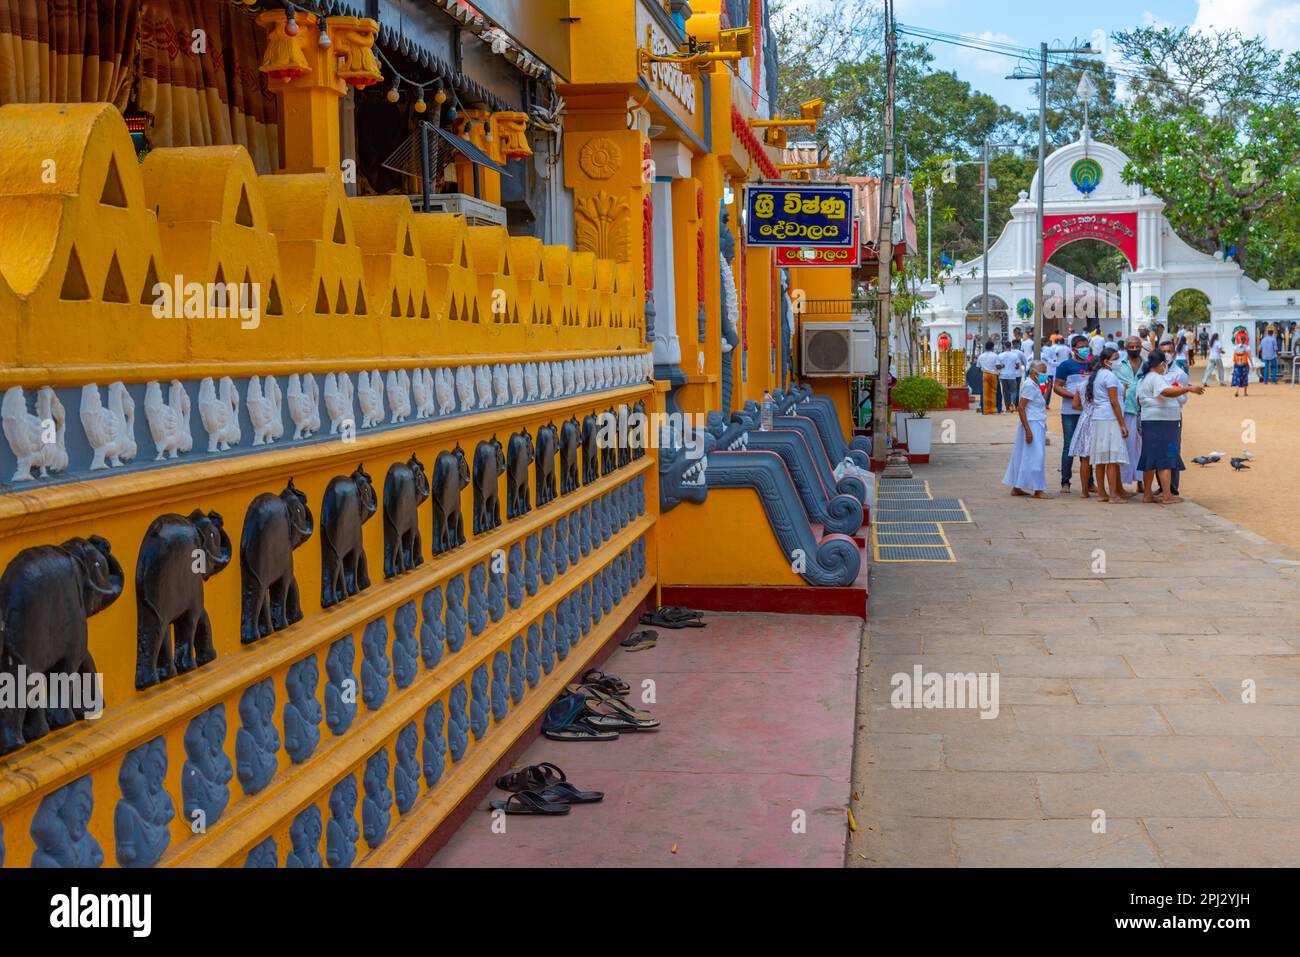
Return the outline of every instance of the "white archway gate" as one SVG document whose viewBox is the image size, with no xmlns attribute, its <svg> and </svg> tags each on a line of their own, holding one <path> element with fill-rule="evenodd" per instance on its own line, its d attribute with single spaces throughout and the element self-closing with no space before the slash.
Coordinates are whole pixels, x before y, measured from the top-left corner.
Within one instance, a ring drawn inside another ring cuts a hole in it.
<svg viewBox="0 0 1300 957">
<path fill-rule="evenodd" d="M 1098 317 L 1102 330 L 1129 333 L 1144 321 L 1167 322 L 1169 299 L 1182 289 L 1197 289 L 1208 298 L 1213 329 L 1229 343 L 1235 330 L 1244 327 L 1254 350 L 1257 322 L 1277 322 L 1288 328 L 1300 321 L 1300 291 L 1270 289 L 1266 281 L 1251 280 L 1234 261 L 1197 251 L 1177 236 L 1164 214 L 1165 202 L 1141 187 L 1122 181 L 1128 158 L 1114 146 L 1092 140 L 1086 128 L 1080 139 L 1053 152 L 1045 161 L 1044 216 L 1044 258 L 1080 239 L 1097 239 L 1118 248 L 1129 262 L 1118 289 L 1100 301 L 1106 304 Z M 1010 325 L 1032 325 L 1035 275 L 1035 231 L 1038 175 L 1011 208 L 1012 217 L 989 251 L 988 292 L 1010 305 Z M 947 332 L 954 343 L 968 343 L 967 306 L 983 293 L 982 257 L 956 264 L 942 286 L 926 287 L 933 295 L 921 319 L 934 349 L 940 334 Z M 1046 331 L 1064 331 L 1066 323 L 1049 315 L 1044 317 Z"/>
</svg>

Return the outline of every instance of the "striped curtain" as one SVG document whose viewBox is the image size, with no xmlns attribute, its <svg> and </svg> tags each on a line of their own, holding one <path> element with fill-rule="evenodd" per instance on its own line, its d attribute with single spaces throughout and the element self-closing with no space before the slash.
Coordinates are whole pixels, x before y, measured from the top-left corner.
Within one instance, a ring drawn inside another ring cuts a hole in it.
<svg viewBox="0 0 1300 957">
<path fill-rule="evenodd" d="M 267 173 L 277 169 L 279 157 L 276 98 L 267 89 L 259 67 L 265 45 L 264 34 L 245 7 L 218 0 L 141 0 L 139 35 L 139 71 L 138 108 L 154 116 L 152 141 L 155 146 L 191 146 L 241 144 L 248 149 L 259 172 Z"/>
<path fill-rule="evenodd" d="M 279 156 L 276 98 L 267 91 L 260 67 L 265 38 L 248 8 L 228 0 L 0 0 L 0 102 L 111 102 L 122 110 L 137 109 L 153 116 L 149 141 L 157 147 L 241 144 L 248 149 L 259 172 L 268 173 L 278 168 Z"/>
<path fill-rule="evenodd" d="M 125 110 L 129 99 L 141 0 L 0 0 L 0 103 L 71 102 L 107 101 Z"/>
</svg>

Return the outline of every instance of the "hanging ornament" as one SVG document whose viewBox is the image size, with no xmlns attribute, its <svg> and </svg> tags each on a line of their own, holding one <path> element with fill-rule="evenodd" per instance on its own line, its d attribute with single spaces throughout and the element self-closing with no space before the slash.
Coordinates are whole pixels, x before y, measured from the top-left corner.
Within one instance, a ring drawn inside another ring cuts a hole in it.
<svg viewBox="0 0 1300 957">
<path fill-rule="evenodd" d="M 418 88 L 417 98 L 414 106 L 415 112 L 423 114 L 427 109 L 427 104 L 425 100 L 423 85 Z"/>
<path fill-rule="evenodd" d="M 434 102 L 440 106 L 447 102 L 448 97 L 439 82 L 434 95 Z"/>
<path fill-rule="evenodd" d="M 392 86 L 386 94 L 386 99 L 391 103 L 396 103 L 400 100 L 399 81 L 395 78 Z"/>
<path fill-rule="evenodd" d="M 291 37 L 299 35 L 300 29 L 296 17 L 296 10 L 292 3 L 286 3 L 286 21 L 284 29 L 285 34 Z"/>
<path fill-rule="evenodd" d="M 322 48 L 328 48 L 332 46 L 332 42 L 327 31 L 326 19 L 323 16 L 320 21 L 320 26 L 318 40 L 318 46 Z"/>
</svg>

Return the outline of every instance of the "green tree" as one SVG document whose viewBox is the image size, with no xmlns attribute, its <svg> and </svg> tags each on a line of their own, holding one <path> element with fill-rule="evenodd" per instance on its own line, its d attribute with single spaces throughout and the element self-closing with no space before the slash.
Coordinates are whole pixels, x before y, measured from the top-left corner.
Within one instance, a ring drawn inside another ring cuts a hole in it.
<svg viewBox="0 0 1300 957">
<path fill-rule="evenodd" d="M 1118 145 L 1132 160 L 1124 173 L 1126 181 L 1139 183 L 1166 200 L 1169 222 L 1191 245 L 1210 254 L 1235 244 L 1239 261 L 1257 275 L 1290 271 L 1298 241 L 1294 208 L 1300 179 L 1300 54 L 1285 55 L 1256 38 L 1246 38 L 1236 31 L 1194 33 L 1186 29 L 1147 27 L 1114 35 L 1115 43 L 1133 67 L 1127 97 L 1117 108 L 1112 127 Z"/>
</svg>

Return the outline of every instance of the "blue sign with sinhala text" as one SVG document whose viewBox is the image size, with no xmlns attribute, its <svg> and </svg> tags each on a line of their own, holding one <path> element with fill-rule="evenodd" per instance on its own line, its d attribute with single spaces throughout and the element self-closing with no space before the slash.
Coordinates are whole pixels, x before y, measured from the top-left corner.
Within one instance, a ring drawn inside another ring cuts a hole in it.
<svg viewBox="0 0 1300 957">
<path fill-rule="evenodd" d="M 746 200 L 747 225 L 746 240 L 749 246 L 793 246 L 823 248 L 851 248 L 853 241 L 853 188 L 848 186 L 785 186 L 752 185 L 747 187 Z"/>
</svg>

